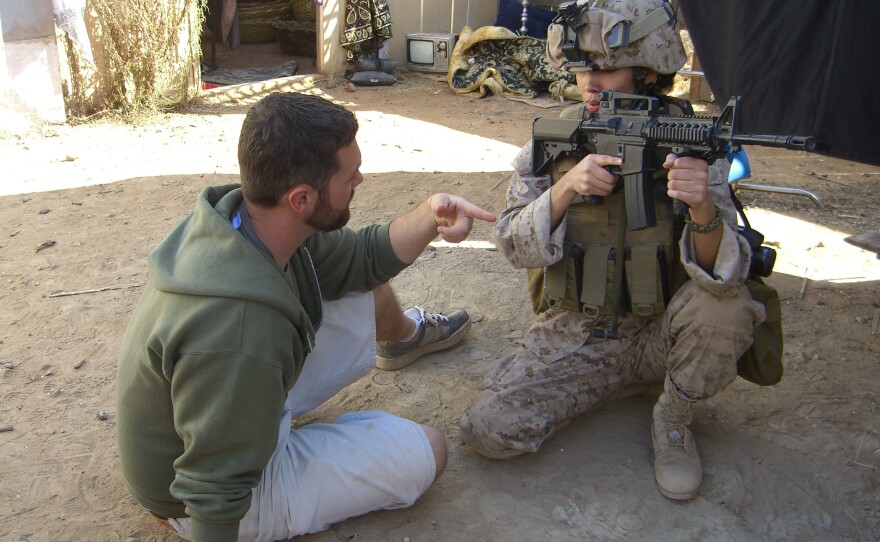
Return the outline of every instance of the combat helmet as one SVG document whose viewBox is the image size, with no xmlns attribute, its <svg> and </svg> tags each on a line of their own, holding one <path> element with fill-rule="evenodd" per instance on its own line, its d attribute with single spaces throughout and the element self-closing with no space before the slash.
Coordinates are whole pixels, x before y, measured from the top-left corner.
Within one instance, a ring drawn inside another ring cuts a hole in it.
<svg viewBox="0 0 880 542">
<path fill-rule="evenodd" d="M 676 14 L 668 0 L 579 0 L 560 4 L 557 16 L 548 28 L 547 49 L 550 65 L 571 72 L 601 70 L 611 70 L 627 67 L 641 67 L 648 68 L 660 74 L 674 74 L 686 63 L 684 48 L 676 28 Z"/>
</svg>

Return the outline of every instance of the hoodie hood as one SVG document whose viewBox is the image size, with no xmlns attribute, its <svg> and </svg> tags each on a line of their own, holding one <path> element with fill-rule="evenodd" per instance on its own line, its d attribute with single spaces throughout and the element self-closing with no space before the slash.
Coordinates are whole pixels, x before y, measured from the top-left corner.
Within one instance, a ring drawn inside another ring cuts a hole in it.
<svg viewBox="0 0 880 542">
<path fill-rule="evenodd" d="M 255 302 L 271 307 L 286 316 L 304 336 L 302 345 L 313 345 L 314 323 L 320 322 L 320 298 L 319 293 L 314 307 L 306 311 L 282 269 L 233 228 L 230 218 L 243 200 L 239 184 L 205 188 L 200 194 L 195 208 L 148 256 L 149 276 L 153 286 L 159 291 L 194 296 L 225 297 Z M 319 292 L 313 270 L 307 256 L 299 253 L 305 249 L 300 249 L 291 261 L 300 289 L 313 282 L 312 291 Z"/>
</svg>

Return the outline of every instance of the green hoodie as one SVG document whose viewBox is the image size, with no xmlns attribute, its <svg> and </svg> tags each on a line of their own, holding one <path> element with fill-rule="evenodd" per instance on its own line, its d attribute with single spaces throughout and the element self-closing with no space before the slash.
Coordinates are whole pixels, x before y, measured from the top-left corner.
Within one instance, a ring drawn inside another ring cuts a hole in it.
<svg viewBox="0 0 880 542">
<path fill-rule="evenodd" d="M 314 343 L 315 331 L 321 320 L 321 299 L 339 299 L 351 291 L 368 291 L 386 282 L 406 267 L 391 249 L 388 225 L 315 233 L 289 260 L 296 285 L 295 289 L 283 270 L 230 225 L 230 218 L 243 199 L 238 185 L 206 188 L 200 195 L 196 207 L 149 256 L 149 281 L 133 314 L 123 341 L 117 372 L 117 432 L 121 466 L 128 488 L 136 500 L 150 511 L 169 518 L 190 516 L 195 541 L 237 540 L 239 522 L 250 507 L 251 489 L 259 483 L 263 470 L 278 443 L 280 415 L 287 393 L 293 386 Z"/>
</svg>

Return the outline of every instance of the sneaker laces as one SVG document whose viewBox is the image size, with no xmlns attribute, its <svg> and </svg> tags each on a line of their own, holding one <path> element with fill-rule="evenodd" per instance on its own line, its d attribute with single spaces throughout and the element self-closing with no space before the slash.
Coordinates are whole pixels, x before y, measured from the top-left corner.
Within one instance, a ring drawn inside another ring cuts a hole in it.
<svg viewBox="0 0 880 542">
<path fill-rule="evenodd" d="M 417 310 L 421 321 L 435 326 L 440 325 L 448 324 L 451 320 L 449 318 L 441 314 L 437 313 L 431 313 L 427 312 L 424 308 L 417 306 L 413 308 Z"/>
</svg>

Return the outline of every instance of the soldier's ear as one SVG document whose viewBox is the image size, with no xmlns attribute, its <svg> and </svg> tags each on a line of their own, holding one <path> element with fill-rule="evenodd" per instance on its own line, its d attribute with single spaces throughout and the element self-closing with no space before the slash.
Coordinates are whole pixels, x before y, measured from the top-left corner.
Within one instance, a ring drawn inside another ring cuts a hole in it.
<svg viewBox="0 0 880 542">
<path fill-rule="evenodd" d="M 656 82 L 658 78 L 658 73 L 648 68 L 644 68 L 645 76 L 645 84 L 651 84 Z"/>
</svg>

